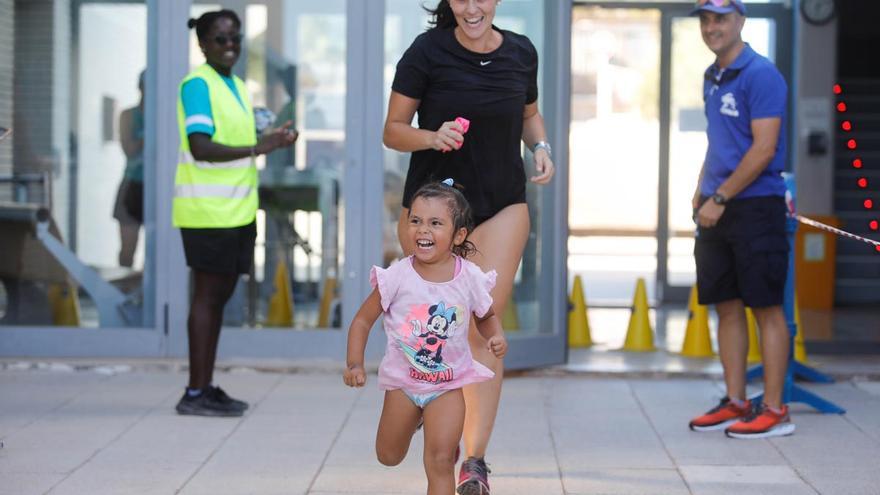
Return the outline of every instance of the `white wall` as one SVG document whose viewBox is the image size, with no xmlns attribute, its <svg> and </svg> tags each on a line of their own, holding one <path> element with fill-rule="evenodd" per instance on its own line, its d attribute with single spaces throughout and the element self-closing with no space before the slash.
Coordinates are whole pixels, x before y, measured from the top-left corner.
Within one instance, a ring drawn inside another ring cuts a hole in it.
<svg viewBox="0 0 880 495">
<path fill-rule="evenodd" d="M 795 141 L 791 144 L 798 189 L 797 208 L 802 214 L 829 215 L 833 213 L 834 169 L 834 151 L 833 140 L 835 129 L 835 101 L 832 89 L 836 75 L 837 27 L 836 20 L 824 26 L 814 26 L 803 21 L 799 13 L 796 17 L 797 29 L 795 47 L 797 82 L 795 105 Z M 826 133 L 828 141 L 828 153 L 811 157 L 807 152 L 807 136 L 812 131 L 821 131 Z"/>
</svg>

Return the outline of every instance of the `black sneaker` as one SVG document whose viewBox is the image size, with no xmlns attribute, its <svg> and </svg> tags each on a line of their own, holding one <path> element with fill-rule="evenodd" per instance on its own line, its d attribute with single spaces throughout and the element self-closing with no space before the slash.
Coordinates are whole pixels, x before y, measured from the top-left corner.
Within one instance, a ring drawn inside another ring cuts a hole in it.
<svg viewBox="0 0 880 495">
<path fill-rule="evenodd" d="M 213 395 L 215 400 L 228 405 L 232 408 L 244 411 L 248 409 L 249 405 L 247 402 L 232 398 L 224 391 L 220 387 L 210 386 L 206 392 Z"/>
<path fill-rule="evenodd" d="M 234 408 L 229 404 L 224 403 L 218 400 L 215 395 L 206 390 L 199 395 L 194 397 L 189 395 L 186 391 L 176 406 L 177 413 L 181 415 L 190 415 L 220 417 L 235 417 L 243 415 L 243 410 Z"/>
</svg>

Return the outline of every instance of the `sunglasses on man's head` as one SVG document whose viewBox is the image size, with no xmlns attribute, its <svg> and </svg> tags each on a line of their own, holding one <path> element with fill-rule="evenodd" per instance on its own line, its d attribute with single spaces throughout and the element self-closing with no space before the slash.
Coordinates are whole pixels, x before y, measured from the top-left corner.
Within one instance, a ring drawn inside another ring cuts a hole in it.
<svg viewBox="0 0 880 495">
<path fill-rule="evenodd" d="M 742 14 L 743 12 L 744 14 L 741 4 L 732 0 L 696 0 L 695 5 L 696 8 L 702 7 L 708 4 L 718 7 L 728 7 L 732 6 L 738 11 Z"/>
<path fill-rule="evenodd" d="M 228 36 L 222 35 L 218 35 L 213 38 L 216 43 L 220 45 L 226 45 L 230 40 L 233 44 L 237 45 L 241 44 L 243 37 L 241 34 L 234 34 L 236 35 Z"/>
</svg>

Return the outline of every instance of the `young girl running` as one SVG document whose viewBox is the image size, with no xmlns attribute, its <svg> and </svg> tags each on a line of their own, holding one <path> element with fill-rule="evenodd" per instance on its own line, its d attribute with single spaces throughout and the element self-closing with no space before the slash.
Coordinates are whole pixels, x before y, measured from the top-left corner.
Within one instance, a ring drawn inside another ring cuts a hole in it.
<svg viewBox="0 0 880 495">
<path fill-rule="evenodd" d="M 414 432 L 424 423 L 424 465 L 428 481 L 427 493 L 448 495 L 455 490 L 454 467 L 464 422 L 465 406 L 461 388 L 466 385 L 491 379 L 494 373 L 473 359 L 468 342 L 468 328 L 472 314 L 490 352 L 501 359 L 508 349 L 499 319 L 493 312 L 490 291 L 495 285 L 496 272 L 486 273 L 465 258 L 475 250 L 467 237 L 472 228 L 470 207 L 450 178 L 440 183 L 428 183 L 414 194 L 408 215 L 407 236 L 416 248 L 414 254 L 384 269 L 373 266 L 370 278 L 374 289 L 355 316 L 349 330 L 345 385 L 359 387 L 365 385 L 364 352 L 369 331 L 378 317 L 383 314 L 387 345 L 378 376 L 379 389 L 386 391 L 376 441 L 376 451 L 379 462 L 390 467 L 404 460 Z"/>
</svg>

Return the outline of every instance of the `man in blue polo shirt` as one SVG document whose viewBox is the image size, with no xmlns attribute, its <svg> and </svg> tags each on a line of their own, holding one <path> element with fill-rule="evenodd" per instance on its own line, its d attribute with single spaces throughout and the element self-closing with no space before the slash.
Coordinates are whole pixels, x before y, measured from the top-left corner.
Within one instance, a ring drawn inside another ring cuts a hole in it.
<svg viewBox="0 0 880 495">
<path fill-rule="evenodd" d="M 762 438 L 792 434 L 795 428 L 782 401 L 782 393 L 789 352 L 789 335 L 782 307 L 787 268 L 788 246 L 785 229 L 785 185 L 780 173 L 784 170 L 787 86 L 781 74 L 769 60 L 755 52 L 741 37 L 746 11 L 741 0 L 698 0 L 692 14 L 699 14 L 702 39 L 717 58 L 705 73 L 704 88 L 705 111 L 708 123 L 708 148 L 693 202 L 697 232 L 695 247 L 699 300 L 700 304 L 715 304 L 719 319 L 718 340 L 727 394 L 716 407 L 691 421 L 689 427 L 695 431 L 724 430 L 727 436 L 738 438 Z M 745 307 L 751 307 L 759 326 L 764 369 L 764 397 L 762 403 L 751 404 L 746 397 L 746 367 L 748 336 Z"/>
</svg>

